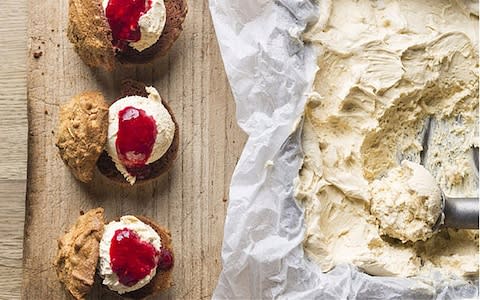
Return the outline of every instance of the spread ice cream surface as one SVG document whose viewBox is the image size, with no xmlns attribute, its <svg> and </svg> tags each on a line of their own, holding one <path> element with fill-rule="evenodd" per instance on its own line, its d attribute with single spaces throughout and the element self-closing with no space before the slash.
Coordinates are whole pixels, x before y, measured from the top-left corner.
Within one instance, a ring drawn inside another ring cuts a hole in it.
<svg viewBox="0 0 480 300">
<path fill-rule="evenodd" d="M 152 246 L 158 252 L 160 252 L 161 244 L 160 236 L 148 225 L 144 223 L 134 216 L 122 216 L 119 221 L 113 221 L 106 225 L 104 229 L 104 233 L 100 242 L 100 249 L 99 272 L 103 279 L 103 284 L 107 286 L 112 290 L 121 294 L 137 290 L 149 283 L 156 274 L 157 266 L 153 267 L 149 273 L 138 281 L 131 285 L 126 285 L 121 282 L 118 274 L 114 272 L 112 265 L 111 249 L 112 245 L 112 238 L 117 238 L 116 233 L 122 230 L 127 229 L 134 233 L 139 237 L 140 241 Z M 139 253 L 132 249 L 131 257 Z"/>
<path fill-rule="evenodd" d="M 318 69 L 311 94 L 306 105 L 303 135 L 304 162 L 297 181 L 296 189 L 297 199 L 304 205 L 306 230 L 304 244 L 305 251 L 318 262 L 323 271 L 328 271 L 338 264 L 346 263 L 355 265 L 369 274 L 411 277 L 440 272 L 445 276 L 478 276 L 478 231 L 447 229 L 433 235 L 427 230 L 438 210 L 432 188 L 433 179 L 449 197 L 472 197 L 478 194 L 478 173 L 473 163 L 472 146 L 478 146 L 478 14 L 469 3 L 461 1 L 406 0 L 402 1 L 339 1 L 320 1 L 320 20 L 304 34 L 304 39 L 316 47 Z M 431 120 L 431 132 L 427 148 L 423 149 L 422 137 L 427 120 Z M 420 156 L 426 169 L 434 178 L 427 179 L 419 169 Z M 413 215 L 408 212 L 398 212 L 397 205 L 416 211 L 421 215 Z M 400 172 L 411 172 L 418 175 L 408 180 Z M 403 243 L 412 235 L 419 241 Z M 392 189 L 402 198 L 397 201 L 391 193 Z M 392 233 L 391 228 L 400 231 L 399 236 Z M 412 218 L 413 223 L 404 224 Z"/>
<path fill-rule="evenodd" d="M 129 46 L 139 51 L 143 51 L 156 43 L 159 39 L 163 31 L 166 21 L 166 8 L 163 0 L 145 0 L 145 4 L 141 7 L 146 7 L 146 11 L 141 13 L 138 20 L 138 24 L 140 37 L 137 41 L 130 41 Z M 102 3 L 105 13 L 108 6 L 111 1 L 119 1 L 117 0 L 103 0 Z M 122 15 L 126 12 L 125 11 L 119 10 Z M 117 4 L 120 6 L 123 4 Z M 126 0 L 131 2 L 130 0 Z"/>
<path fill-rule="evenodd" d="M 149 98 L 138 96 L 129 96 L 118 100 L 109 107 L 109 119 L 108 136 L 106 148 L 107 152 L 112 159 L 118 169 L 130 184 L 134 184 L 136 179 L 135 173 L 128 167 L 136 167 L 136 165 L 148 165 L 160 159 L 166 152 L 172 143 L 175 132 L 175 125 L 170 114 L 162 103 L 161 98 L 156 89 L 152 87 L 145 87 Z M 131 122 L 122 127 L 123 122 Z M 124 127 L 124 131 L 120 130 Z M 119 143 L 120 140 L 123 144 Z"/>
</svg>

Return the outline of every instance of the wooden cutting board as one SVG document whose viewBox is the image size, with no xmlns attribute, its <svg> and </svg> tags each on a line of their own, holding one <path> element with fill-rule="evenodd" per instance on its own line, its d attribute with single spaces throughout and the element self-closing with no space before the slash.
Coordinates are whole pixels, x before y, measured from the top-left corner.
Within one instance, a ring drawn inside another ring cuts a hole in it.
<svg viewBox="0 0 480 300">
<path fill-rule="evenodd" d="M 68 1 L 46 0 L 29 0 L 28 61 L 28 116 L 29 120 L 28 159 L 28 178 L 25 227 L 23 285 L 23 299 L 68 299 L 68 295 L 58 281 L 52 263 L 57 247 L 57 239 L 75 220 L 81 211 L 100 206 L 104 207 L 108 219 L 127 214 L 146 215 L 171 229 L 176 259 L 174 274 L 175 287 L 159 298 L 192 299 L 210 298 L 222 266 L 220 254 L 230 178 L 246 138 L 236 124 L 234 103 L 223 67 L 206 0 L 189 2 L 189 10 L 184 26 L 184 31 L 168 56 L 151 65 L 136 67 L 121 67 L 111 74 L 87 68 L 73 50 L 66 36 Z M 88 90 L 101 90 L 109 100 L 118 95 L 119 82 L 127 78 L 132 78 L 155 86 L 163 97 L 168 99 L 179 123 L 181 136 L 179 156 L 173 169 L 166 175 L 146 186 L 123 188 L 113 184 L 98 174 L 93 183 L 85 184 L 76 181 L 60 159 L 54 143 L 60 105 L 76 94 Z M 97 285 L 90 294 L 91 299 L 108 299 L 106 292 Z"/>
</svg>

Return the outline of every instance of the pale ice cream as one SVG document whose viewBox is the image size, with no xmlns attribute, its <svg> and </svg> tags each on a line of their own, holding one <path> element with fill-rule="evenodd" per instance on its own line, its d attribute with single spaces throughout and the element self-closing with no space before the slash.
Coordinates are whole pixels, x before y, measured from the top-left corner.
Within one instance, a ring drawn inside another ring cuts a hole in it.
<svg viewBox="0 0 480 300">
<path fill-rule="evenodd" d="M 371 205 L 370 212 L 377 220 L 380 228 L 380 232 L 391 237 L 399 239 L 403 242 L 423 240 L 424 241 L 433 235 L 433 228 L 439 218 L 442 219 L 442 202 L 441 191 L 430 173 L 422 165 L 408 161 L 403 161 L 400 166 L 390 170 L 386 176 L 380 179 L 373 181 L 370 187 L 371 197 Z"/>
<path fill-rule="evenodd" d="M 141 36 L 140 40 L 135 42 L 130 42 L 129 46 L 141 52 L 146 49 L 153 45 L 157 42 L 163 31 L 166 21 L 166 10 L 164 0 L 151 0 L 151 6 L 149 10 L 144 14 L 140 16 L 138 23 L 140 28 Z M 108 5 L 109 0 L 103 0 L 102 5 L 105 11 Z"/>
<path fill-rule="evenodd" d="M 302 145 L 305 153 L 304 163 L 297 180 L 296 193 L 305 210 L 305 250 L 325 272 L 342 263 L 353 264 L 370 274 L 409 277 L 439 271 L 445 276 L 478 276 L 478 231 L 445 229 L 426 240 L 408 243 L 384 237 L 375 216 L 370 213 L 371 205 L 381 204 L 373 193 L 381 190 L 374 183 L 400 166 L 402 159 L 420 163 L 422 130 L 427 119 L 432 118 L 432 128 L 428 150 L 425 154 L 424 165 L 448 197 L 473 197 L 478 195 L 478 175 L 471 157 L 471 147 L 478 144 L 478 16 L 469 9 L 470 4 L 462 1 L 407 0 L 399 1 L 336 0 L 332 1 L 320 1 L 320 20 L 304 34 L 304 40 L 313 44 L 318 54 L 318 69 L 305 111 Z M 427 203 L 424 209 L 426 222 L 430 224 L 437 207 Z M 413 189 L 407 181 L 400 189 Z M 393 206 L 387 204 L 387 208 L 394 214 Z M 390 211 L 379 211 L 379 214 L 389 215 Z M 406 229 L 409 224 L 398 224 Z"/>
<path fill-rule="evenodd" d="M 172 143 L 175 132 L 175 124 L 171 116 L 168 111 L 162 103 L 161 97 L 156 89 L 152 87 L 146 87 L 148 98 L 137 96 L 129 96 L 118 100 L 111 105 L 109 109 L 109 119 L 108 136 L 106 148 L 107 152 L 114 162 L 117 169 L 123 174 L 127 181 L 131 184 L 135 183 L 136 177 L 130 174 L 119 158 L 116 147 L 116 142 L 119 125 L 119 112 L 125 108 L 130 106 L 136 108 L 144 110 L 146 114 L 154 118 L 156 125 L 157 133 L 152 151 L 146 163 L 150 164 L 160 159 L 166 152 Z"/>
<path fill-rule="evenodd" d="M 101 277 L 103 278 L 103 284 L 107 286 L 112 290 L 121 294 L 137 290 L 148 284 L 155 275 L 157 267 L 153 268 L 149 274 L 132 286 L 127 286 L 119 282 L 118 276 L 113 272 L 111 267 L 110 248 L 111 242 L 116 230 L 127 228 L 137 233 L 141 240 L 149 243 L 158 251 L 160 251 L 161 245 L 161 239 L 157 232 L 147 224 L 144 223 L 134 216 L 128 215 L 126 216 L 122 216 L 119 221 L 113 221 L 104 226 L 104 233 L 100 242 L 99 272 Z"/>
</svg>

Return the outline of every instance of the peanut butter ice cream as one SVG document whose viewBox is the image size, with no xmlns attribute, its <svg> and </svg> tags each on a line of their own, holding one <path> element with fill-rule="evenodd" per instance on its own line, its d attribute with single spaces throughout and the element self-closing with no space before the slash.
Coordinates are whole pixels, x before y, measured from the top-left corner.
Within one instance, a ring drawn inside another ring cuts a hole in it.
<svg viewBox="0 0 480 300">
<path fill-rule="evenodd" d="M 404 224 L 401 217 L 399 226 L 416 232 L 414 239 L 419 241 L 405 243 L 407 236 L 393 234 L 382 226 L 382 218 L 393 216 L 393 211 L 379 211 L 379 191 L 384 187 L 380 181 L 400 167 L 403 160 L 418 164 L 422 154 L 425 167 L 446 194 L 452 197 L 475 197 L 478 192 L 478 174 L 471 156 L 471 148 L 478 145 L 478 14 L 469 1 L 408 1 L 339 1 L 320 1 L 320 17 L 317 23 L 305 33 L 304 39 L 314 45 L 318 54 L 318 69 L 312 91 L 306 106 L 303 136 L 304 162 L 297 181 L 297 199 L 304 205 L 306 231 L 304 245 L 305 250 L 325 272 L 342 263 L 352 264 L 372 275 L 411 277 L 438 271 L 446 277 L 459 276 L 478 276 L 478 231 L 448 229 L 435 234 L 421 231 L 431 224 L 438 207 L 421 207 L 426 213 L 426 223 L 415 230 L 416 224 Z M 429 118 L 433 122 L 428 151 L 422 147 L 422 129 Z"/>
</svg>

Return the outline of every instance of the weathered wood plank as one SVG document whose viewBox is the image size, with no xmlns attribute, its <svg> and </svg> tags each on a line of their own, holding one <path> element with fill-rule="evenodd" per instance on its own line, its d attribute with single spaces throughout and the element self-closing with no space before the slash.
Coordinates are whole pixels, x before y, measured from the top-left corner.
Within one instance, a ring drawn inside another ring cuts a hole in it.
<svg viewBox="0 0 480 300">
<path fill-rule="evenodd" d="M 25 180 L 0 180 L 0 217 L 1 221 L 0 230 L 0 299 L 20 299 L 21 292 L 22 270 L 22 256 L 23 234 L 23 228 L 25 212 Z M 5 128 L 0 128 L 1 131 Z"/>
<path fill-rule="evenodd" d="M 25 201 L 27 146 L 26 71 L 26 55 L 27 1 L 3 0 L 0 5 L 0 18 L 2 22 L 0 29 L 0 94 L 0 218 L 0 299 L 19 299 L 21 294 L 23 232 L 25 212 Z"/>
<path fill-rule="evenodd" d="M 210 297 L 221 269 L 220 252 L 223 235 L 223 226 L 227 203 L 226 198 L 231 175 L 246 138 L 236 125 L 234 104 L 223 67 L 209 14 L 207 1 L 190 1 L 184 32 L 168 56 L 153 64 L 139 67 L 123 67 L 110 74 L 88 69 L 74 52 L 65 35 L 67 18 L 67 1 L 60 2 L 52 0 L 38 1 L 30 0 L 28 98 L 30 127 L 29 146 L 29 159 L 23 293 L 24 299 L 65 299 L 65 292 L 56 279 L 52 264 L 56 248 L 56 239 L 74 220 L 80 211 L 103 205 L 109 218 L 126 214 L 142 214 L 153 218 L 171 229 L 176 255 L 176 265 L 174 271 L 175 287 L 164 297 L 171 298 L 197 299 Z M 122 188 L 99 176 L 94 183 L 86 185 L 75 181 L 61 161 L 54 146 L 54 131 L 57 124 L 58 106 L 76 93 L 86 90 L 99 89 L 109 98 L 116 96 L 119 83 L 123 78 L 134 78 L 155 86 L 170 103 L 180 125 L 181 143 L 180 155 L 173 169 L 159 180 L 145 186 Z M 93 299 L 107 297 L 98 286 L 91 295 Z M 33 58 L 34 51 L 43 51 L 39 59 Z"/>
</svg>

